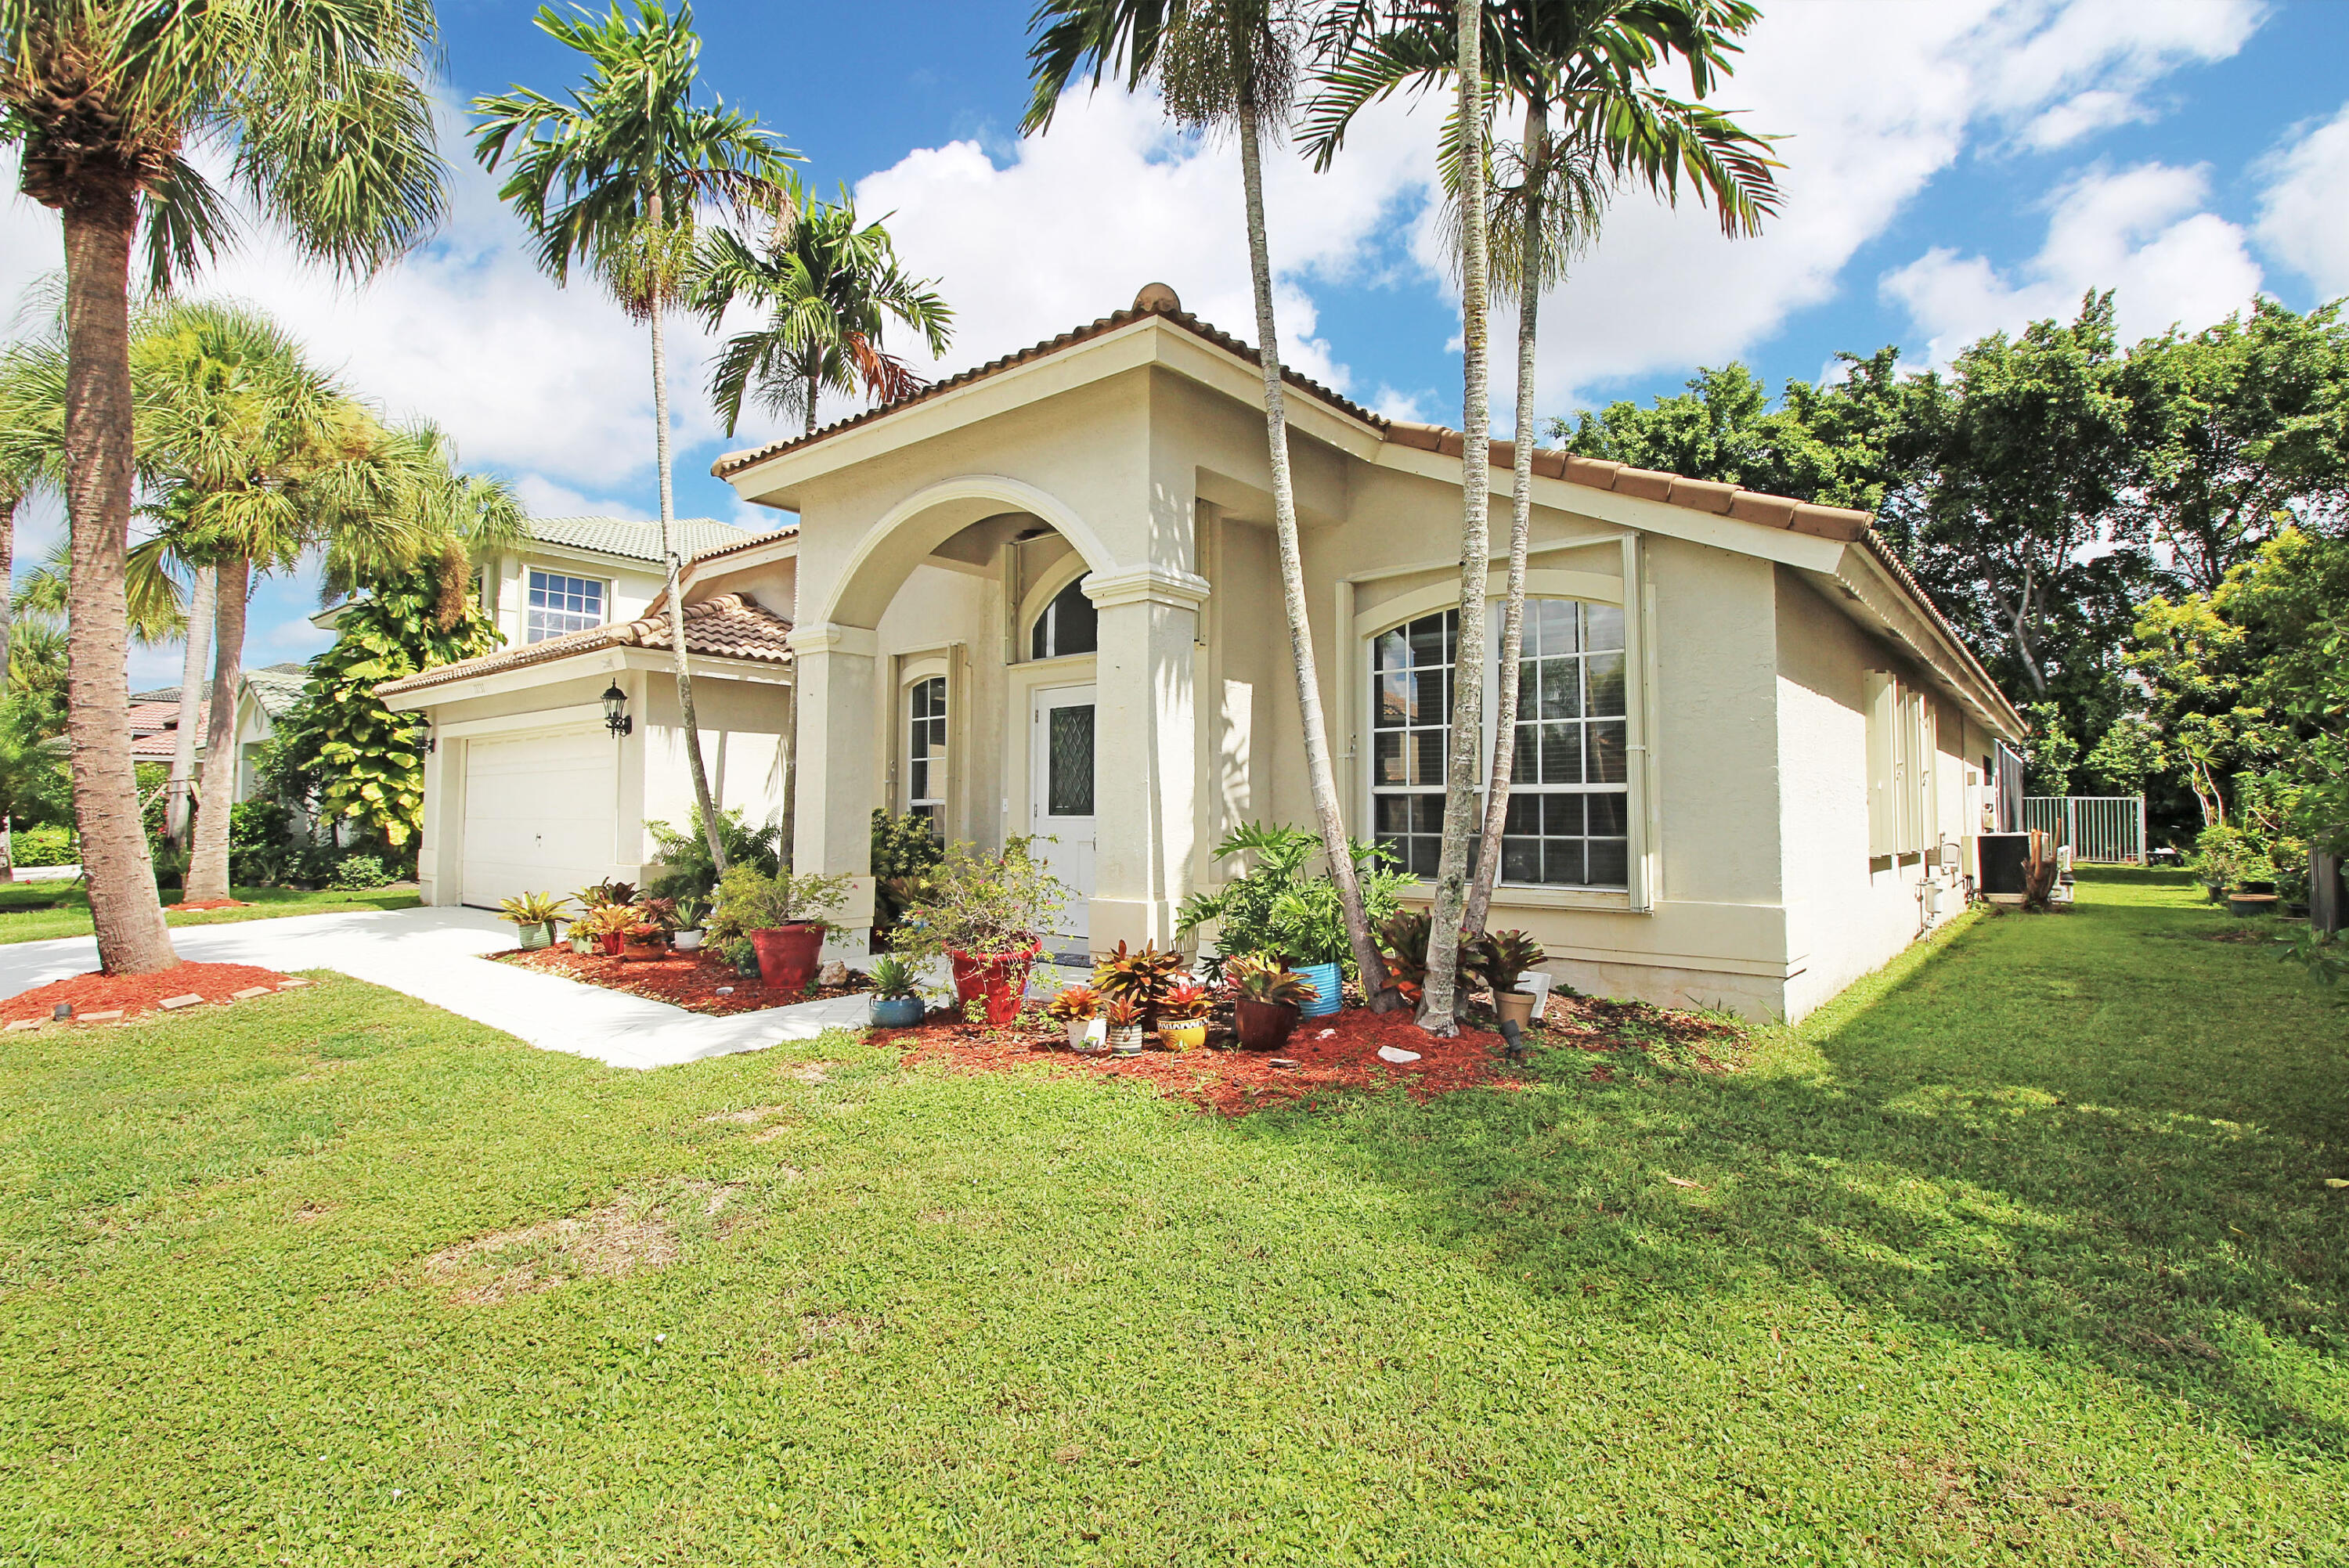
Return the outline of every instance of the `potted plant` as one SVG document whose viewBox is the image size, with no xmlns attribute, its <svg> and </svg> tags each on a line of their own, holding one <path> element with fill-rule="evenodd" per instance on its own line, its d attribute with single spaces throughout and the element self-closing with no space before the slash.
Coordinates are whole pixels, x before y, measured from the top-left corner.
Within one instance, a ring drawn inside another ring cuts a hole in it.
<svg viewBox="0 0 2349 1568">
<path fill-rule="evenodd" d="M 526 950 L 543 949 L 552 944 L 556 923 L 572 900 L 544 892 L 526 892 L 502 901 L 501 907 L 506 920 L 517 926 L 519 946 Z"/>
<path fill-rule="evenodd" d="M 760 973 L 755 946 L 746 938 L 738 937 L 723 942 L 719 949 L 722 960 L 744 978 L 758 979 Z"/>
<path fill-rule="evenodd" d="M 1301 1006 L 1314 993 L 1303 977 L 1273 960 L 1245 955 L 1233 958 L 1226 965 L 1225 975 L 1235 994 L 1235 1023 L 1241 1048 L 1252 1050 L 1276 1050 L 1285 1045 L 1299 1021 Z"/>
<path fill-rule="evenodd" d="M 1096 957 L 1093 987 L 1105 998 L 1125 998 L 1136 1003 L 1144 1030 L 1154 1027 L 1160 1009 L 1181 977 L 1185 961 L 1181 953 L 1157 948 L 1154 940 L 1139 951 L 1132 951 L 1121 941 L 1114 950 Z"/>
<path fill-rule="evenodd" d="M 1547 955 L 1538 943 L 1524 931 L 1488 933 L 1481 942 L 1484 972 L 1492 994 L 1496 1014 L 1502 1022 L 1515 1021 L 1521 1028 L 1532 1021 L 1536 994 L 1516 988 L 1524 973 L 1542 962 Z"/>
<path fill-rule="evenodd" d="M 707 918 L 705 932 L 723 941 L 747 936 L 756 952 L 763 985 L 794 993 L 804 991 L 816 972 L 825 934 L 839 929 L 824 917 L 845 903 L 849 880 L 844 876 L 796 875 L 787 867 L 770 876 L 750 864 L 731 865 L 719 882 L 716 911 Z"/>
<path fill-rule="evenodd" d="M 628 903 L 608 903 L 589 910 L 573 923 L 574 936 L 583 932 L 595 939 L 605 956 L 621 956 L 630 934 L 641 923 L 636 912 Z"/>
<path fill-rule="evenodd" d="M 1100 1013 L 1102 999 L 1098 992 L 1083 985 L 1071 985 L 1060 991 L 1047 1006 L 1047 1016 L 1063 1024 L 1071 1049 L 1082 1050 L 1092 1022 Z"/>
<path fill-rule="evenodd" d="M 1210 892 L 1194 892 L 1178 912 L 1177 934 L 1185 935 L 1213 921 L 1216 955 L 1206 966 L 1210 975 L 1220 975 L 1229 963 L 1240 956 L 1262 956 L 1303 975 L 1316 993 L 1306 1004 L 1309 1016 L 1323 1016 L 1340 1009 L 1343 979 L 1352 971 L 1352 956 L 1336 883 L 1326 874 L 1307 875 L 1307 868 L 1323 859 L 1319 832 L 1290 826 L 1251 823 L 1231 832 L 1213 851 L 1218 860 L 1245 858 L 1251 863 L 1246 872 Z M 1400 909 L 1401 894 L 1415 879 L 1392 869 L 1391 852 L 1356 841 L 1350 847 L 1366 915 L 1373 926 Z"/>
<path fill-rule="evenodd" d="M 1193 1049 L 1204 1045 L 1210 998 L 1206 987 L 1185 981 L 1171 986 L 1158 1004 L 1157 1033 L 1162 1043 L 1177 1053 Z"/>
<path fill-rule="evenodd" d="M 703 937 L 701 923 L 708 911 L 708 902 L 699 898 L 686 895 L 676 900 L 675 913 L 676 925 L 671 934 L 671 943 L 676 951 L 682 953 L 695 953 L 701 948 Z"/>
<path fill-rule="evenodd" d="M 1107 1038 L 1113 1052 L 1120 1056 L 1136 1056 L 1142 1053 L 1143 1038 L 1143 1014 L 1140 1005 L 1128 997 L 1116 997 L 1108 1001 L 1102 1014 L 1107 1024 Z"/>
<path fill-rule="evenodd" d="M 893 954 L 881 957 L 869 973 L 874 987 L 869 1020 L 874 1027 L 901 1028 L 918 1026 L 923 1020 L 926 1009 L 918 993 L 916 974 L 911 965 Z"/>
<path fill-rule="evenodd" d="M 922 881 L 919 894 L 893 936 L 893 949 L 913 961 L 938 955 L 950 964 L 959 1001 L 966 1006 L 983 1001 L 988 1023 L 1000 1027 L 1016 1020 L 1023 999 L 1029 971 L 1069 892 L 1030 851 L 1030 840 L 1015 836 L 999 854 L 962 841 L 952 845 Z"/>
</svg>

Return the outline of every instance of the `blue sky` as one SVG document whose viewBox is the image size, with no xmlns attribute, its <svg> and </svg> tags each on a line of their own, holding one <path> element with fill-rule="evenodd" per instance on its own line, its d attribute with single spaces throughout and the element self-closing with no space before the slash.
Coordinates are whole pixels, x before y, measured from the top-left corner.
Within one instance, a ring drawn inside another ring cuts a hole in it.
<svg viewBox="0 0 2349 1568">
<path fill-rule="evenodd" d="M 2211 0 L 1766 0 L 1745 67 L 1717 97 L 1757 129 L 1784 133 L 1787 209 L 1761 240 L 1724 244 L 1704 217 L 1625 197 L 1599 247 L 1546 307 L 1540 414 L 1673 389 L 1700 365 L 1743 358 L 1772 380 L 1820 376 L 1835 351 L 1898 343 L 1920 364 L 1987 330 L 2070 309 L 2083 287 L 2119 285 L 2124 331 L 2205 325 L 2260 289 L 2300 308 L 2349 289 L 2349 226 L 2335 195 L 2349 181 L 2348 4 Z M 1245 252 L 1231 152 L 1172 137 L 1150 103 L 1112 90 L 1067 105 L 1050 138 L 1019 142 L 1030 4 L 706 0 L 698 8 L 708 87 L 756 113 L 802 154 L 812 187 L 853 186 L 866 214 L 892 211 L 902 251 L 962 314 L 945 374 L 1121 307 L 1153 277 L 1226 328 L 1247 327 Z M 264 235 L 217 270 L 212 285 L 274 308 L 358 388 L 397 414 L 438 418 L 473 462 L 512 477 L 535 510 L 650 512 L 655 496 L 643 335 L 586 286 L 558 294 L 533 273 L 490 182 L 471 169 L 455 106 L 514 82 L 558 91 L 577 67 L 513 0 L 443 0 L 455 212 L 442 237 L 364 293 L 343 292 L 296 267 Z M 1371 119 L 1330 176 L 1276 167 L 1270 205 L 1290 359 L 1384 412 L 1451 422 L 1458 412 L 1457 315 L 1428 222 L 1433 119 L 1392 107 Z M 685 334 L 675 364 L 679 511 L 759 523 L 707 469 L 717 453 L 775 433 L 763 417 L 724 440 L 698 392 L 709 339 Z M 299 580 L 265 584 L 254 606 L 253 663 L 307 655 L 324 641 L 303 619 L 315 590 Z M 56 261 L 54 223 L 19 200 L 0 216 L 0 286 L 11 291 Z M 171 649 L 134 655 L 142 682 L 177 666 Z"/>
</svg>

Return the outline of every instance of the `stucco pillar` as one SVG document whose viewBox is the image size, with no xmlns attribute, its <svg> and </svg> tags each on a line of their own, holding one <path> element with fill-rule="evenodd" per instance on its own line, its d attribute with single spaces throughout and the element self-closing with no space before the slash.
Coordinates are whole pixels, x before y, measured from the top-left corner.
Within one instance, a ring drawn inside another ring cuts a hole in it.
<svg viewBox="0 0 2349 1568">
<path fill-rule="evenodd" d="M 425 791 L 423 827 L 419 844 L 419 901 L 430 906 L 455 906 L 462 897 L 462 840 L 466 740 L 435 738 L 425 757 L 423 769 Z M 320 833 L 332 830 L 322 824 Z"/>
<path fill-rule="evenodd" d="M 875 803 L 872 772 L 874 753 L 876 633 L 869 628 L 833 624 L 797 627 L 790 635 L 798 696 L 795 813 L 792 863 L 801 872 L 851 877 L 849 900 L 833 918 L 846 934 L 826 946 L 824 957 L 866 963 L 875 891 L 870 861 L 871 810 Z"/>
<path fill-rule="evenodd" d="M 1208 583 L 1194 574 L 1160 566 L 1094 573 L 1084 590 L 1099 610 L 1096 701 L 1095 892 L 1090 906 L 1090 940 L 1096 952 L 1119 942 L 1174 944 L 1175 912 L 1190 890 L 1195 843 L 1198 763 L 1195 654 L 1200 607 L 1209 593 Z"/>
</svg>

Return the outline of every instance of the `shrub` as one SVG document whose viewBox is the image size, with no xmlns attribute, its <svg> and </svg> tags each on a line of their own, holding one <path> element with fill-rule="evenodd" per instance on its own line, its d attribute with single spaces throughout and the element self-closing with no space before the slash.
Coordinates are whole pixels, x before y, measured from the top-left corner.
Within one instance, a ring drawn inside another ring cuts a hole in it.
<svg viewBox="0 0 2349 1568">
<path fill-rule="evenodd" d="M 2198 881 L 2215 892 L 2236 887 L 2246 882 L 2272 880 L 2275 869 L 2249 835 L 2237 829 L 2221 825 L 2206 828 L 2196 839 L 2196 852 L 2188 862 Z"/>
<path fill-rule="evenodd" d="M 344 853 L 329 844 L 311 842 L 231 851 L 231 882 L 240 886 L 279 886 L 298 883 L 316 885 L 330 882 Z"/>
<path fill-rule="evenodd" d="M 335 866 L 327 886 L 337 891 L 369 891 L 388 885 L 396 878 L 378 857 L 371 854 L 351 854 L 344 856 Z"/>
<path fill-rule="evenodd" d="M 929 818 L 911 814 L 895 816 L 877 808 L 871 814 L 871 865 L 876 882 L 876 922 L 893 926 L 918 894 L 921 877 L 943 860 L 945 851 Z"/>
<path fill-rule="evenodd" d="M 16 832 L 12 838 L 13 863 L 19 866 L 33 867 L 76 864 L 79 851 L 72 830 L 61 824 L 46 824 Z"/>
<path fill-rule="evenodd" d="M 276 800 L 252 799 L 235 802 L 231 808 L 230 843 L 231 852 L 287 847 L 294 843 L 292 810 Z"/>
<path fill-rule="evenodd" d="M 769 875 L 750 865 L 730 866 L 718 885 L 716 906 L 703 928 L 712 939 L 727 942 L 754 931 L 802 923 L 823 924 L 828 932 L 837 929 L 827 917 L 846 901 L 849 879 L 844 876 L 794 876 L 787 868 Z"/>
<path fill-rule="evenodd" d="M 1217 922 L 1216 957 L 1207 967 L 1219 974 L 1225 961 L 1238 955 L 1272 956 L 1294 966 L 1334 963 L 1352 973 L 1351 953 L 1336 884 L 1327 874 L 1309 875 L 1304 872 L 1323 849 L 1318 833 L 1296 827 L 1251 823 L 1233 831 L 1214 851 L 1218 861 L 1249 854 L 1256 862 L 1247 872 L 1211 893 L 1193 893 L 1178 913 L 1178 932 L 1185 935 L 1211 920 Z M 1390 870 L 1388 851 L 1358 842 L 1352 846 L 1367 917 L 1373 928 L 1400 907 L 1400 893 L 1413 879 Z"/>
<path fill-rule="evenodd" d="M 952 845 L 921 882 L 919 894 L 893 936 L 893 949 L 913 959 L 953 954 L 1000 954 L 1025 950 L 1036 944 L 1068 901 L 1069 891 L 1032 852 L 1029 837 L 1016 836 L 997 854 L 964 841 Z"/>
<path fill-rule="evenodd" d="M 646 821 L 645 828 L 653 843 L 663 872 L 647 884 L 647 891 L 663 897 L 709 899 L 719 882 L 697 807 L 692 811 L 688 830 L 681 832 L 665 821 Z M 756 829 L 748 826 L 740 808 L 722 809 L 719 814 L 719 835 L 730 866 L 745 865 L 771 877 L 780 868 L 780 825 L 771 823 Z"/>
</svg>

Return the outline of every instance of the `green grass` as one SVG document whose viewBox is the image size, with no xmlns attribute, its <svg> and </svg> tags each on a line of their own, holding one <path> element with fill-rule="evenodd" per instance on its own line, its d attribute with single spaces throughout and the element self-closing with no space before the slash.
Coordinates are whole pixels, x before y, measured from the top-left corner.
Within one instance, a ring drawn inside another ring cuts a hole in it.
<svg viewBox="0 0 2349 1568">
<path fill-rule="evenodd" d="M 233 896 L 252 903 L 252 908 L 168 913 L 167 923 L 174 928 L 358 909 L 387 910 L 415 906 L 419 900 L 414 891 L 305 892 L 282 888 L 234 888 Z M 90 934 L 92 928 L 87 895 L 78 884 L 47 882 L 31 882 L 0 885 L 0 944 Z"/>
<path fill-rule="evenodd" d="M 2075 913 L 1981 920 L 1868 982 L 1802 1029 L 1764 1032 L 1743 1071 L 1715 1078 L 1629 1056 L 1602 1087 L 1578 1051 L 1544 1059 L 1524 1091 L 1361 1098 L 1226 1122 L 1101 1079 L 912 1072 L 846 1038 L 634 1075 L 533 1049 L 352 980 L 140 1026 L 8 1037 L 0 1070 L 0 1562 L 77 1563 L 2338 1563 L 2349 1558 L 2349 1026 L 2330 998 L 2254 947 L 2206 940 L 2229 926 L 2184 887 L 2137 875 L 2090 882 Z M 634 1270 L 546 1222 L 587 1216 Z"/>
</svg>

